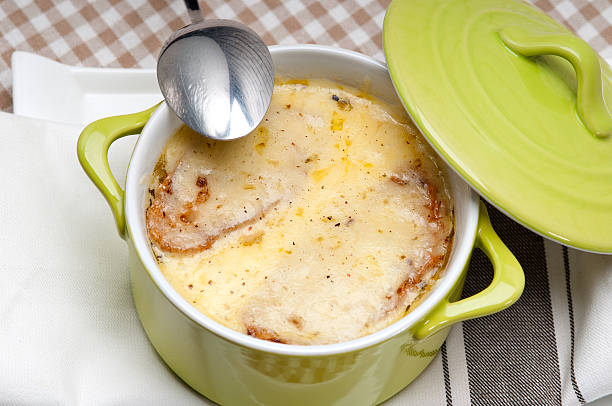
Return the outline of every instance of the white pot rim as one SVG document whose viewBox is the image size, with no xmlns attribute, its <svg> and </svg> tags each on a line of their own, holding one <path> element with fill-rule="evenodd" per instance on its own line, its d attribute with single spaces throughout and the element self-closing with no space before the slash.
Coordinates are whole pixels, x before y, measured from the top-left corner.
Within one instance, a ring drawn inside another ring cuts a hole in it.
<svg viewBox="0 0 612 406">
<path fill-rule="evenodd" d="M 157 138 L 150 135 L 171 112 L 163 102 L 158 109 L 152 114 L 134 148 L 126 179 L 125 207 L 126 225 L 129 237 L 141 262 L 158 288 L 170 302 L 174 306 L 185 316 L 198 325 L 214 334 L 239 345 L 249 348 L 270 353 L 297 356 L 326 356 L 352 352 L 373 346 L 388 340 L 407 330 L 429 314 L 434 308 L 446 298 L 461 275 L 469 259 L 475 241 L 479 207 L 477 195 L 470 189 L 464 202 L 455 201 L 455 205 L 466 204 L 466 229 L 461 235 L 455 234 L 452 254 L 444 274 L 419 305 L 401 319 L 385 328 L 369 335 L 350 341 L 332 344 L 307 346 L 276 343 L 258 339 L 235 331 L 213 320 L 197 310 L 177 293 L 163 275 L 155 260 L 150 247 L 144 223 L 144 209 L 139 203 L 138 193 L 144 194 L 146 187 L 142 184 L 143 174 L 141 170 L 147 147 Z M 387 69 L 385 64 L 365 55 L 352 51 L 326 46 L 305 44 L 286 46 L 281 45 L 269 47 L 274 60 L 275 55 L 308 54 L 315 54 L 319 57 L 331 56 L 344 58 L 355 64 L 362 64 L 364 72 L 370 69 Z M 458 176 L 448 170 L 448 176 Z M 470 187 L 465 183 L 465 189 Z"/>
</svg>

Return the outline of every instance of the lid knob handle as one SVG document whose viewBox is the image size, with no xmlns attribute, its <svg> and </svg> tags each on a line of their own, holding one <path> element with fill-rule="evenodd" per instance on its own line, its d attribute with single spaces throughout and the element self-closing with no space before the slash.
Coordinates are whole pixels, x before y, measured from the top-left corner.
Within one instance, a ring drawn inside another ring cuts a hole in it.
<svg viewBox="0 0 612 406">
<path fill-rule="evenodd" d="M 612 117 L 604 101 L 602 77 L 600 62 L 598 55 L 585 41 L 571 34 L 536 31 L 530 30 L 524 27 L 511 26 L 503 28 L 500 32 L 500 36 L 505 45 L 514 52 L 527 57 L 541 55 L 554 55 L 562 57 L 571 63 L 575 69 L 577 80 L 577 112 L 586 127 L 596 136 L 603 137 L 612 134 Z"/>
</svg>

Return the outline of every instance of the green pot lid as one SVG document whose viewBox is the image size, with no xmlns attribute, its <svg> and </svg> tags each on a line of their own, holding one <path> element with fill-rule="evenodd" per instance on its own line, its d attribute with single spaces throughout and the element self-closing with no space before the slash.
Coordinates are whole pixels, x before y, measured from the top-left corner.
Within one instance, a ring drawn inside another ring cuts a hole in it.
<svg viewBox="0 0 612 406">
<path fill-rule="evenodd" d="M 612 74 L 606 63 L 583 41 L 533 6 L 519 0 L 394 0 L 388 9 L 384 22 L 383 41 L 387 64 L 398 94 L 417 125 L 442 157 L 487 200 L 535 232 L 569 246 L 593 252 L 612 253 L 612 119 L 605 104 L 612 106 Z"/>
</svg>

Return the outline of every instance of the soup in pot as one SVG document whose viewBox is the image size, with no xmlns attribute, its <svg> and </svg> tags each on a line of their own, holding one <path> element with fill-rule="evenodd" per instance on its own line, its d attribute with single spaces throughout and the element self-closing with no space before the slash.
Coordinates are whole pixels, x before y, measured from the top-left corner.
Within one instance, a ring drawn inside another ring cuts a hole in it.
<svg viewBox="0 0 612 406">
<path fill-rule="evenodd" d="M 227 142 L 210 140 L 183 126 L 168 140 L 152 174 L 148 191 L 146 223 L 151 245 L 162 273 L 184 299 L 210 318 L 238 332 L 274 342 L 306 345 L 336 343 L 355 339 L 377 331 L 397 321 L 415 306 L 443 271 L 451 249 L 453 230 L 453 206 L 443 168 L 404 111 L 365 94 L 324 80 L 277 81 L 270 107 L 260 126 L 247 137 Z"/>
</svg>

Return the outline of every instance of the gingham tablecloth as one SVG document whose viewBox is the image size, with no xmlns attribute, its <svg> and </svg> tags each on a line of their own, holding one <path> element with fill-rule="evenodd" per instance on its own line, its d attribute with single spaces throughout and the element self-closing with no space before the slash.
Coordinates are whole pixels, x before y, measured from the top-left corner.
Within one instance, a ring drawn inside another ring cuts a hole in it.
<svg viewBox="0 0 612 406">
<path fill-rule="evenodd" d="M 494 227 L 518 258 L 526 272 L 526 288 L 522 298 L 511 308 L 494 316 L 466 322 L 454 329 L 434 362 L 411 386 L 389 401 L 393 405 L 573 405 L 583 404 L 612 392 L 612 351 L 607 343 L 612 333 L 612 315 L 601 312 L 601 308 L 612 310 L 612 261 L 607 257 L 581 253 L 542 239 L 490 208 Z M 138 0 L 55 1 L 49 0 L 24 1 L 0 0 L 0 110 L 12 112 L 10 56 L 14 50 L 31 51 L 67 64 L 97 67 L 154 67 L 161 44 L 174 31 L 188 22 L 182 1 Z M 276 0 L 211 0 L 200 4 L 207 18 L 239 19 L 262 35 L 267 44 L 317 43 L 352 49 L 382 60 L 381 29 L 388 0 L 348 0 L 344 1 Z M 537 0 L 536 5 L 585 39 L 604 57 L 612 58 L 612 3 L 608 0 Z M 37 393 L 40 404 L 45 404 L 41 386 L 28 386 L 29 382 L 45 382 L 46 369 L 29 381 L 18 364 L 3 364 L 2 347 L 0 354 L 0 404 L 33 404 L 28 394 Z M 483 255 L 476 251 L 468 276 L 465 295 L 473 294 L 486 286 L 491 269 Z M 202 402 L 185 385 L 174 385 L 147 388 L 151 391 L 177 391 L 156 399 L 195 399 Z M 128 391 L 121 400 L 85 399 L 80 404 L 131 404 Z M 12 340 L 10 325 L 8 331 L 0 327 L 0 340 Z M 101 374 L 99 380 L 111 382 L 113 377 Z M 19 149 L 19 144 L 5 142 L 5 147 Z M 20 384 L 7 385 L 2 376 Z M 0 299 L 0 318 L 5 309 Z M 126 289 L 123 300 L 129 301 Z M 166 373 L 159 369 L 154 376 Z M 57 365 L 59 374 L 66 373 Z"/>
<path fill-rule="evenodd" d="M 188 22 L 182 1 L 152 0 L 95 0 L 90 2 L 75 0 L 42 0 L 28 1 L 0 0 L 0 110 L 11 111 L 11 83 L 10 56 L 14 50 L 31 51 L 67 64 L 97 67 L 132 67 L 153 68 L 162 43 L 173 32 Z M 218 18 L 237 19 L 248 25 L 261 35 L 267 44 L 312 43 L 337 46 L 361 52 L 379 59 L 383 59 L 381 31 L 384 14 L 390 0 L 291 0 L 287 1 L 275 0 L 212 0 L 200 2 L 206 18 Z M 612 5 L 609 0 L 536 0 L 535 4 L 554 18 L 565 24 L 605 57 L 612 56 Z"/>
</svg>

